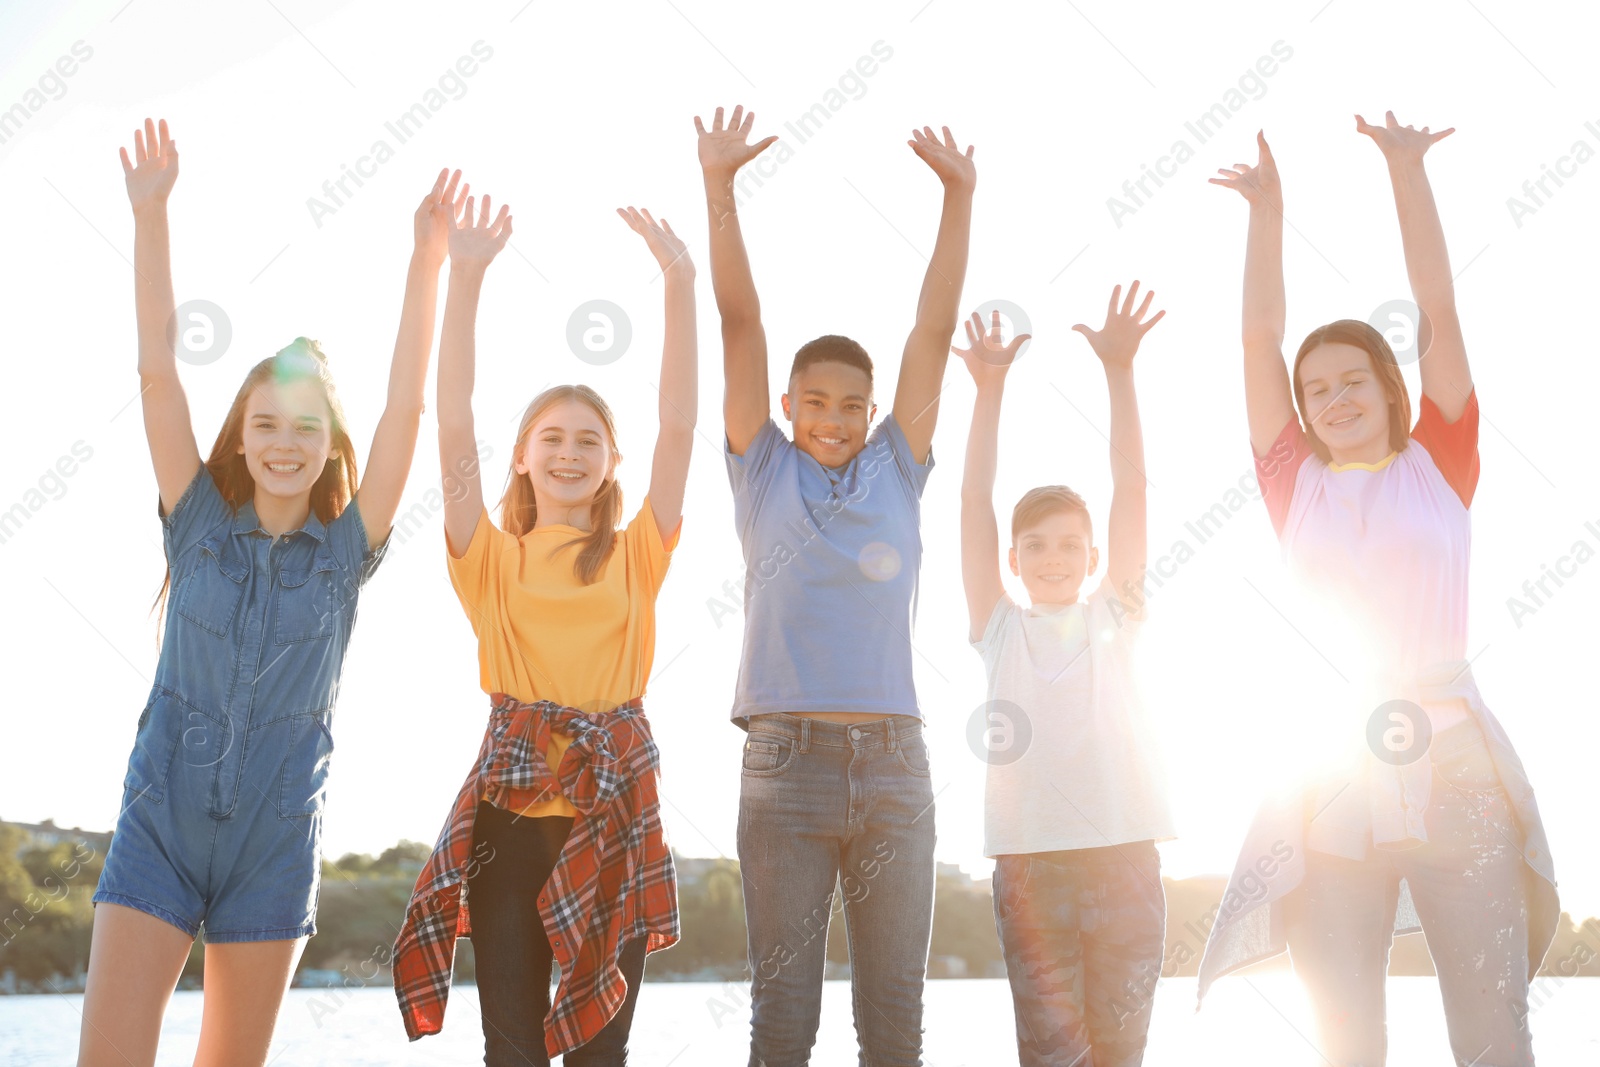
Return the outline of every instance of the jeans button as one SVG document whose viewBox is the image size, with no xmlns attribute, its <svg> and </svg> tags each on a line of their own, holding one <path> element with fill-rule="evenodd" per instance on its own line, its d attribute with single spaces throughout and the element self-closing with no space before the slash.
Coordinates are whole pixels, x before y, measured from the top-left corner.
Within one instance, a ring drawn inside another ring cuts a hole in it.
<svg viewBox="0 0 1600 1067">
<path fill-rule="evenodd" d="M 861 737 L 861 733 L 860 729 L 856 727 L 852 727 L 849 731 L 849 735 L 852 740 L 859 740 Z"/>
</svg>

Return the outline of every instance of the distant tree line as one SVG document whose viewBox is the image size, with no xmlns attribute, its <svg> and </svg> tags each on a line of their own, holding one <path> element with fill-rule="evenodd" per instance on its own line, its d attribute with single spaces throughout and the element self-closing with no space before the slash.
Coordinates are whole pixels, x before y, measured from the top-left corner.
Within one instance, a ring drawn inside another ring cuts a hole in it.
<svg viewBox="0 0 1600 1067">
<path fill-rule="evenodd" d="M 87 966 L 92 918 L 91 897 L 104 862 L 104 835 L 52 834 L 60 839 L 44 845 L 25 827 L 0 822 L 0 991 L 19 992 L 78 989 Z M 300 977 L 312 984 L 388 986 L 392 948 L 415 882 L 429 854 L 429 845 L 403 840 L 377 855 L 351 853 L 323 864 L 317 935 L 308 941 L 300 963 Z M 742 882 L 736 860 L 678 857 L 681 942 L 650 957 L 647 975 L 656 979 L 715 978 L 737 982 L 748 977 Z M 1004 977 L 988 883 L 956 875 L 946 867 L 936 882 L 929 976 Z M 1194 976 L 1224 888 L 1222 878 L 1163 879 L 1169 909 L 1163 977 Z M 1600 918 L 1577 924 L 1565 913 L 1541 972 L 1546 995 L 1568 977 L 1600 976 Z M 1397 939 L 1391 954 L 1390 974 L 1432 975 L 1432 963 L 1420 934 Z M 835 969 L 848 965 L 841 891 L 832 900 L 826 955 Z M 204 945 L 198 940 L 183 971 L 182 986 L 199 986 Z M 471 942 L 461 941 L 457 955 L 456 980 L 473 979 Z M 1287 968 L 1286 956 L 1273 963 Z"/>
</svg>

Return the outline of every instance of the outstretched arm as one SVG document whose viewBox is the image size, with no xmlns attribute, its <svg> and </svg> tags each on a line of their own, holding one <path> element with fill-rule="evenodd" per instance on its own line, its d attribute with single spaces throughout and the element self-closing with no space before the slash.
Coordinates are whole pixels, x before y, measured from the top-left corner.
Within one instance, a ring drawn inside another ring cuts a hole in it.
<svg viewBox="0 0 1600 1067">
<path fill-rule="evenodd" d="M 1418 348 L 1424 355 L 1419 364 L 1423 392 L 1438 408 L 1447 421 L 1454 422 L 1461 416 L 1473 387 L 1454 295 L 1453 282 L 1445 238 L 1423 159 L 1428 147 L 1455 131 L 1453 127 L 1434 134 L 1428 128 L 1400 127 L 1392 111 L 1387 111 L 1385 127 L 1372 126 L 1356 114 L 1357 131 L 1371 137 L 1385 155 L 1394 192 L 1406 264 L 1414 300 L 1421 313 L 1417 336 Z"/>
<path fill-rule="evenodd" d="M 469 186 L 463 186 L 447 212 L 448 247 L 451 266 L 440 349 L 438 390 L 439 420 L 439 455 L 445 488 L 460 487 L 460 492 L 445 492 L 445 528 L 448 551 L 457 558 L 465 553 L 484 507 L 471 402 L 475 370 L 475 320 L 486 268 L 510 238 L 513 222 L 505 205 L 491 223 L 489 198 L 484 196 L 481 210 L 474 219 L 474 197 L 468 196 Z"/>
<path fill-rule="evenodd" d="M 974 379 L 977 392 L 967 446 L 961 494 L 961 544 L 963 581 L 969 614 L 969 642 L 983 637 L 989 619 L 1004 590 L 999 564 L 999 534 L 993 500 L 997 461 L 997 442 L 1005 376 L 1027 334 L 1017 336 L 1007 345 L 1001 345 L 1000 313 L 996 310 L 987 333 L 977 312 L 965 325 L 969 345 L 967 349 L 950 348 L 963 360 Z"/>
<path fill-rule="evenodd" d="M 447 213 L 452 210 L 460 171 L 441 170 L 431 191 L 424 197 L 414 216 L 414 251 L 408 268 L 402 314 L 391 365 L 386 407 L 376 429 L 365 475 L 359 484 L 358 505 L 370 548 L 376 548 L 387 536 L 403 492 L 415 450 L 424 405 L 423 394 L 435 324 L 439 270 L 447 254 L 448 232 Z"/>
<path fill-rule="evenodd" d="M 135 155 L 132 161 L 125 146 L 119 151 L 135 222 L 134 255 L 139 372 L 143 418 L 163 511 L 170 514 L 201 464 L 186 397 L 178 375 L 175 354 L 177 324 L 171 274 L 167 201 L 179 171 L 178 153 L 164 118 L 158 127 L 147 117 L 142 131 L 134 131 Z"/>
<path fill-rule="evenodd" d="M 706 190 L 710 237 L 710 259 L 713 289 L 721 321 L 725 380 L 724 421 L 729 446 L 735 455 L 742 455 L 771 413 L 766 340 L 760 316 L 760 307 L 739 222 L 734 186 L 737 171 L 778 139 L 772 135 L 754 145 L 747 144 L 755 113 L 743 114 L 742 105 L 736 106 L 725 128 L 722 107 L 717 107 L 710 131 L 696 115 L 694 122 L 699 135 L 698 152 Z"/>
<path fill-rule="evenodd" d="M 648 495 L 657 527 L 665 546 L 679 525 L 695 431 L 698 395 L 696 318 L 694 298 L 694 268 L 686 248 L 664 217 L 658 224 L 647 210 L 641 212 L 631 207 L 617 211 L 646 242 L 661 268 L 665 291 L 665 326 L 659 392 L 659 428 Z"/>
<path fill-rule="evenodd" d="M 962 154 L 948 127 L 943 127 L 943 143 L 926 126 L 908 142 L 919 157 L 937 174 L 944 186 L 944 199 L 937 239 L 919 297 L 916 320 L 904 349 L 893 406 L 894 416 L 906 438 L 915 462 L 926 463 L 938 415 L 938 402 L 954 329 L 968 260 L 972 199 L 976 178 L 972 145 Z"/>
<path fill-rule="evenodd" d="M 1134 280 L 1119 311 L 1120 284 L 1114 288 L 1108 305 L 1106 323 L 1098 332 L 1080 323 L 1071 327 L 1085 336 L 1105 369 L 1109 393 L 1111 422 L 1110 448 L 1113 488 L 1108 534 L 1109 554 L 1106 577 L 1116 598 L 1141 606 L 1129 611 L 1130 615 L 1142 615 L 1143 594 L 1125 599 L 1130 592 L 1142 589 L 1147 559 L 1147 513 L 1142 430 L 1134 385 L 1133 360 L 1144 334 L 1165 316 L 1164 310 L 1143 322 L 1155 292 L 1149 290 L 1135 312 L 1134 305 L 1140 282 Z"/>
<path fill-rule="evenodd" d="M 1262 133 L 1258 132 L 1258 164 L 1254 167 L 1238 162 L 1232 170 L 1219 169 L 1219 177 L 1208 181 L 1240 192 L 1250 204 L 1245 271 L 1242 334 L 1244 352 L 1246 402 L 1252 447 L 1257 457 L 1265 456 L 1294 412 L 1293 394 L 1282 350 L 1286 316 L 1282 258 L 1283 232 L 1283 198 L 1275 161 Z"/>
</svg>

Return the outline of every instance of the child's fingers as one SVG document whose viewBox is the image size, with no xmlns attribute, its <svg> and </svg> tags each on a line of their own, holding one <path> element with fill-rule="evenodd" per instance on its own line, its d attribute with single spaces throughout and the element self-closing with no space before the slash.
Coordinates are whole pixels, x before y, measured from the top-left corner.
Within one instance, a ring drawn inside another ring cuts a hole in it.
<svg viewBox="0 0 1600 1067">
<path fill-rule="evenodd" d="M 1123 303 L 1122 314 L 1126 316 L 1131 312 L 1138 290 L 1140 283 L 1138 280 L 1134 280 L 1131 285 Z"/>
<path fill-rule="evenodd" d="M 131 173 L 133 169 L 132 163 L 130 161 L 126 147 L 119 147 L 119 152 L 120 158 L 125 174 Z"/>
<path fill-rule="evenodd" d="M 170 142 L 168 126 L 166 120 L 162 119 L 159 123 L 159 142 L 162 153 L 165 154 L 170 150 Z"/>
<path fill-rule="evenodd" d="M 694 118 L 694 123 L 697 133 L 702 135 L 707 132 L 699 115 L 695 115 Z"/>
<path fill-rule="evenodd" d="M 1141 336 L 1146 333 L 1158 322 L 1163 318 L 1166 313 L 1165 309 L 1160 311 L 1146 323 L 1143 324 L 1141 331 Z"/>
</svg>

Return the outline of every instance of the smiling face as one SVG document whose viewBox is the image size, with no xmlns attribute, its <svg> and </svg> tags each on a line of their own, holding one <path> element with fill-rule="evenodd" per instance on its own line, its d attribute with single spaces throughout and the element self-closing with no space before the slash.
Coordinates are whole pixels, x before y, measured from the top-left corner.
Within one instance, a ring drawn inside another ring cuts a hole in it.
<svg viewBox="0 0 1600 1067">
<path fill-rule="evenodd" d="M 588 528 L 588 510 L 596 495 L 613 478 L 616 454 L 603 419 L 590 405 L 574 398 L 554 403 L 537 416 L 516 459 L 515 471 L 530 482 L 537 509 L 537 525 L 561 524 Z"/>
<path fill-rule="evenodd" d="M 784 414 L 794 425 L 795 446 L 829 469 L 844 466 L 864 447 L 875 406 L 871 401 L 871 380 L 860 368 L 842 362 L 822 361 L 807 365 L 792 376 L 789 391 L 781 397 Z"/>
<path fill-rule="evenodd" d="M 1317 437 L 1326 445 L 1334 463 L 1379 462 L 1391 452 L 1390 439 L 1392 397 L 1387 394 L 1366 349 L 1352 344 L 1338 342 L 1321 344 L 1307 352 L 1299 364 L 1297 375 L 1303 398 L 1304 415 Z"/>
<path fill-rule="evenodd" d="M 332 446 L 333 416 L 325 397 L 315 379 L 301 378 L 284 382 L 265 381 L 248 394 L 237 452 L 244 456 L 249 473 L 258 490 L 280 498 L 307 497 L 322 474 Z"/>
<path fill-rule="evenodd" d="M 1048 512 L 1017 533 L 1009 554 L 1009 562 L 1013 573 L 1019 575 L 1033 604 L 1068 604 L 1076 602 L 1084 580 L 1098 568 L 1098 549 L 1093 546 L 1089 521 L 1083 511 L 1060 509 Z"/>
</svg>

